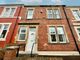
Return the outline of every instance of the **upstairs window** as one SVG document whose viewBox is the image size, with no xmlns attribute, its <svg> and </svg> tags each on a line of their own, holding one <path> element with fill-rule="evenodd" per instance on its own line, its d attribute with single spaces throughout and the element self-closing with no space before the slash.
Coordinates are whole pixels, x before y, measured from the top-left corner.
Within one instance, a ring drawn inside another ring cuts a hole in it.
<svg viewBox="0 0 80 60">
<path fill-rule="evenodd" d="M 59 19 L 60 17 L 60 13 L 58 9 L 54 9 L 53 12 L 53 16 L 55 19 Z"/>
<path fill-rule="evenodd" d="M 60 14 L 59 9 L 48 9 L 47 12 L 47 18 L 50 19 L 60 19 Z"/>
<path fill-rule="evenodd" d="M 11 8 L 10 16 L 12 17 L 14 15 L 15 9 L 16 8 Z"/>
<path fill-rule="evenodd" d="M 78 36 L 79 42 L 80 40 L 80 26 L 76 26 L 75 29 Z"/>
<path fill-rule="evenodd" d="M 3 12 L 2 17 L 13 17 L 13 16 L 15 12 L 15 9 L 17 8 L 8 8 L 6 7 Z"/>
<path fill-rule="evenodd" d="M 52 9 L 48 9 L 47 12 L 47 18 L 49 19 L 53 19 L 53 13 Z"/>
<path fill-rule="evenodd" d="M 33 9 L 28 9 L 27 14 L 27 19 L 32 19 L 33 17 Z"/>
<path fill-rule="evenodd" d="M 66 43 L 66 39 L 63 27 L 61 26 L 57 27 L 53 26 L 50 26 L 49 29 L 49 39 L 50 43 Z"/>
<path fill-rule="evenodd" d="M 78 34 L 80 37 L 80 28 L 77 28 Z"/>
<path fill-rule="evenodd" d="M 7 32 L 9 28 L 9 24 L 0 24 L 0 39 L 5 39 L 7 34 Z"/>
<path fill-rule="evenodd" d="M 26 31 L 27 29 L 27 28 L 23 26 L 21 26 L 19 30 L 19 33 L 18 40 L 24 41 L 26 36 L 26 32 L 28 31 Z"/>
<path fill-rule="evenodd" d="M 73 9 L 72 12 L 76 20 L 80 20 L 80 11 L 77 9 Z"/>
</svg>

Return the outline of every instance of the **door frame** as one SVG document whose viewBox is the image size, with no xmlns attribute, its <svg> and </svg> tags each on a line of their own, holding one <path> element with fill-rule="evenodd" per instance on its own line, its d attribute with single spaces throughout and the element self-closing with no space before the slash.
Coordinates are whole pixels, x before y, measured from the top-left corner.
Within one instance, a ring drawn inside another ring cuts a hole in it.
<svg viewBox="0 0 80 60">
<path fill-rule="evenodd" d="M 36 30 L 35 34 L 36 32 L 35 36 L 36 35 L 35 39 L 37 40 L 35 40 L 36 44 L 35 42 L 36 48 L 36 52 L 37 54 L 38 47 L 37 43 L 38 45 L 37 41 L 38 43 L 38 25 L 30 25 L 28 26 L 27 27 L 27 39 L 24 41 L 26 41 L 25 52 L 26 52 L 27 45 L 28 41 L 28 38 L 30 27 L 35 27 L 36 29 Z"/>
</svg>

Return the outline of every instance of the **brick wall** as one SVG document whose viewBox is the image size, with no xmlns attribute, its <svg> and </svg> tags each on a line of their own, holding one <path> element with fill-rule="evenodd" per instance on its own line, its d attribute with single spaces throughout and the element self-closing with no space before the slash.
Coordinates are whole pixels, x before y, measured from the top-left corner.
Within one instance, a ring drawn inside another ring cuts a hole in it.
<svg viewBox="0 0 80 60">
<path fill-rule="evenodd" d="M 1 48 L 3 46 L 4 48 L 4 44 L 9 43 L 14 43 L 17 41 L 16 36 L 18 34 L 18 30 L 19 26 L 18 23 L 24 23 L 22 24 L 27 23 L 38 23 L 40 24 L 36 26 L 38 26 L 38 33 L 37 37 L 38 37 L 37 41 L 38 47 L 37 49 L 40 51 L 76 51 L 76 47 L 71 33 L 69 26 L 65 17 L 65 15 L 63 11 L 63 7 L 62 6 L 58 6 L 54 7 L 55 6 L 51 7 L 42 7 L 38 6 L 34 7 L 36 6 L 32 7 L 28 7 L 24 6 L 26 7 L 22 7 L 19 17 L 20 16 L 23 18 L 20 20 L 18 20 L 16 26 L 15 25 L 16 22 L 16 19 L 12 18 L 7 18 L 3 19 L 5 18 L 0 18 L 0 23 L 7 22 L 11 22 L 12 23 L 9 30 L 6 40 L 7 41 L 0 41 L 1 45 L 0 43 Z M 69 42 L 68 43 L 60 44 L 61 43 L 55 44 L 50 44 L 48 41 L 48 25 L 55 25 L 55 26 L 59 25 L 63 25 L 65 30 L 65 32 L 68 38 Z M 60 10 L 61 19 L 50 19 L 52 20 L 47 19 L 47 15 L 46 10 L 47 9 L 49 8 L 59 8 Z M 27 8 L 35 8 L 34 15 L 33 14 L 33 19 L 31 20 L 26 19 Z M 65 7 L 66 11 L 66 12 L 70 21 L 72 21 L 73 18 L 74 20 L 74 18 L 70 10 L 71 9 L 66 9 Z M 15 15 L 16 17 L 18 15 L 19 11 L 20 8 L 18 7 L 16 12 Z M 1 11 L 4 9 L 0 8 L 0 12 Z M 9 38 L 12 36 L 14 36 L 12 38 L 12 39 Z M 12 34 L 13 30 L 14 32 L 13 35 Z M 73 34 L 75 34 L 75 38 L 76 37 L 76 33 Z M 47 44 L 47 46 L 43 46 L 46 44 Z M 15 26 L 15 28 L 16 29 L 13 29 L 14 27 Z M 78 43 L 77 39 L 77 37 L 76 40 Z M 11 40 L 12 41 L 11 42 L 9 41 Z M 29 26 L 31 25 L 26 25 Z"/>
<path fill-rule="evenodd" d="M 28 11 L 26 9 L 31 7 L 24 7 L 22 10 L 20 15 L 24 18 L 17 23 L 39 23 L 38 28 L 38 36 L 36 37 L 38 37 L 37 41 L 38 47 L 37 49 L 41 51 L 76 51 L 76 47 L 74 41 L 69 27 L 66 19 L 63 11 L 62 7 L 50 7 L 53 8 L 60 8 L 61 14 L 61 19 L 57 20 L 57 19 L 48 20 L 47 18 L 46 9 L 51 8 L 49 7 L 33 7 L 31 8 L 35 8 L 34 15 L 32 20 L 27 20 L 26 17 L 25 13 L 26 14 L 25 12 Z M 61 43 L 55 44 L 50 44 L 48 41 L 48 25 L 57 25 L 55 26 L 59 25 L 63 25 L 65 29 L 65 31 L 67 35 L 69 42 L 70 43 L 60 44 Z M 47 44 L 47 46 L 43 46 L 46 44 Z M 42 10 L 42 13 L 39 12 Z M 31 25 L 26 25 L 29 26 Z"/>
<path fill-rule="evenodd" d="M 77 34 L 75 30 L 75 27 L 80 26 L 79 23 L 80 25 L 80 21 L 76 21 L 76 20 L 73 14 L 72 13 L 71 9 L 72 7 L 69 7 L 65 8 L 69 21 L 70 21 L 73 32 L 75 38 L 78 46 L 80 50 L 80 42 Z M 74 7 L 72 8 L 75 8 L 80 9 L 80 7 Z M 78 25 L 73 25 L 76 24 Z"/>
</svg>

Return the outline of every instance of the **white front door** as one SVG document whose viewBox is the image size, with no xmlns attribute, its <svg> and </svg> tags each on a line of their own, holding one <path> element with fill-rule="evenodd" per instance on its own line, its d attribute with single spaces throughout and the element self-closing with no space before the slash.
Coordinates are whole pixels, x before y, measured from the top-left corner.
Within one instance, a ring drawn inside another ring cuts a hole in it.
<svg viewBox="0 0 80 60">
<path fill-rule="evenodd" d="M 32 51 L 34 52 L 32 53 L 36 53 L 36 43 L 35 45 L 36 39 L 36 28 L 30 27 L 32 28 L 29 28 L 28 40 L 26 46 L 26 52 L 30 54 L 31 54 L 31 49 Z M 33 50 L 32 49 L 32 45 L 33 46 Z M 34 47 L 33 45 L 34 44 Z"/>
</svg>

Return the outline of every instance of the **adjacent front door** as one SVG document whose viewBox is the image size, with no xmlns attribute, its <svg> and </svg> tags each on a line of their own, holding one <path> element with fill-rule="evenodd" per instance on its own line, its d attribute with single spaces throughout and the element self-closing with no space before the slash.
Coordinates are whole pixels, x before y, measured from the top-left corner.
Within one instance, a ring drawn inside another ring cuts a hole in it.
<svg viewBox="0 0 80 60">
<path fill-rule="evenodd" d="M 36 48 L 37 50 L 36 46 L 35 41 L 36 43 L 36 28 L 34 27 L 30 27 L 29 29 L 28 40 L 26 46 L 26 52 L 30 54 L 31 54 L 31 50 L 34 52 L 32 53 L 36 53 Z M 33 51 L 32 49 L 33 46 Z M 34 43 L 34 47 L 33 45 Z"/>
</svg>

